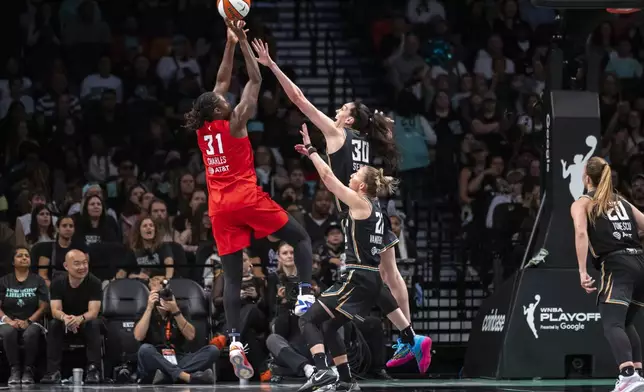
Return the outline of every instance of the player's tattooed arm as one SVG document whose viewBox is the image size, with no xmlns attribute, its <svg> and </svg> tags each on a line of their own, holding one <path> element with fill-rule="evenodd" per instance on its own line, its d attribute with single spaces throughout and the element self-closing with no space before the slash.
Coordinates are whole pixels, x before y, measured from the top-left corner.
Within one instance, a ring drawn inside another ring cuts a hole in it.
<svg viewBox="0 0 644 392">
<path fill-rule="evenodd" d="M 252 44 L 253 48 L 257 54 L 259 63 L 267 67 L 273 72 L 284 91 L 288 97 L 311 121 L 324 135 L 327 140 L 331 137 L 345 137 L 342 129 L 336 128 L 334 121 L 316 108 L 304 95 L 300 88 L 294 83 L 288 77 L 270 57 L 268 44 L 259 39 L 255 39 Z"/>
<path fill-rule="evenodd" d="M 217 74 L 216 83 L 213 92 L 216 94 L 223 95 L 227 93 L 230 86 L 234 61 L 234 55 L 238 39 L 237 35 L 229 28 L 227 30 L 227 40 L 222 60 Z M 245 22 L 241 21 L 241 28 L 245 27 Z"/>
<path fill-rule="evenodd" d="M 247 40 L 246 33 L 238 22 L 234 25 L 228 21 L 228 24 L 231 29 L 238 37 L 240 41 L 241 50 L 245 61 L 249 80 L 243 90 L 239 104 L 235 108 L 231 117 L 230 126 L 230 132 L 235 137 L 242 137 L 247 135 L 246 123 L 255 115 L 261 86 L 262 78 L 257 61 Z"/>
</svg>

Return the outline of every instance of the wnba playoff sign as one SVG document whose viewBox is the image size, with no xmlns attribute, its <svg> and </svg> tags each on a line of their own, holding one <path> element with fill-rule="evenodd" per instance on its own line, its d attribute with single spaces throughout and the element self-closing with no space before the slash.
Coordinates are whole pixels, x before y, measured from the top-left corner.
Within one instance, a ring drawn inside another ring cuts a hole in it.
<svg viewBox="0 0 644 392">
<path fill-rule="evenodd" d="M 566 363 L 574 358 L 587 358 L 590 375 L 594 377 L 614 377 L 615 362 L 603 336 L 603 330 L 595 302 L 595 296 L 586 294 L 580 287 L 574 243 L 574 232 L 570 211 L 571 204 L 584 193 L 582 179 L 586 163 L 597 152 L 600 132 L 599 106 L 597 94 L 588 92 L 566 91 L 554 91 L 543 95 L 545 110 L 544 166 L 546 200 L 530 256 L 543 255 L 543 262 L 536 267 L 522 269 L 501 285 L 482 305 L 472 327 L 466 355 L 464 373 L 468 377 L 523 378 L 564 378 L 568 375 Z"/>
</svg>

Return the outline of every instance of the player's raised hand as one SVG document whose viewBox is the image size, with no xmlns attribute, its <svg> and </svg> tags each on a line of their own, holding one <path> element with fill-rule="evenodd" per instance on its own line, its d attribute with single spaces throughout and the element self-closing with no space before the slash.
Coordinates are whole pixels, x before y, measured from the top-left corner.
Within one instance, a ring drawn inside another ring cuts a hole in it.
<svg viewBox="0 0 644 392">
<path fill-rule="evenodd" d="M 226 18 L 225 22 L 227 26 L 229 31 L 228 36 L 230 40 L 231 35 L 230 32 L 237 38 L 237 41 L 242 40 L 242 41 L 247 40 L 247 35 L 245 34 L 249 31 L 246 29 L 244 29 L 246 23 L 242 20 L 234 21 L 234 22 Z"/>
<path fill-rule="evenodd" d="M 296 145 L 295 146 L 295 150 L 299 153 L 303 155 L 308 157 L 309 156 L 307 148 L 302 144 L 298 144 Z"/>
<path fill-rule="evenodd" d="M 261 64 L 265 66 L 270 66 L 272 60 L 269 53 L 269 49 L 268 44 L 264 42 L 260 39 L 254 39 L 252 42 L 252 46 L 255 51 L 257 55 L 257 61 Z"/>
<path fill-rule="evenodd" d="M 235 32 L 229 27 L 227 30 L 227 40 L 235 44 L 239 41 L 237 36 Z M 240 26 L 243 30 L 244 26 L 245 28 L 246 22 L 242 20 L 241 22 L 241 26 Z M 248 29 L 244 29 L 244 32 L 248 33 Z"/>
<path fill-rule="evenodd" d="M 311 145 L 311 142 L 306 124 L 303 124 L 301 129 L 300 133 L 302 136 L 303 140 L 303 144 L 306 146 Z"/>
</svg>

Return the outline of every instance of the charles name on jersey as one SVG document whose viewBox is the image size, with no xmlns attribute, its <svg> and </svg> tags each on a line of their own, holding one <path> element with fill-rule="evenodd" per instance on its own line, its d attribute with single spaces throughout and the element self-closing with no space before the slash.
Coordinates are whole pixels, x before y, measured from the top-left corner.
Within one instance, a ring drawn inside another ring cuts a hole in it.
<svg viewBox="0 0 644 392">
<path fill-rule="evenodd" d="M 226 156 L 219 156 L 215 157 L 206 157 L 206 163 L 208 167 L 207 169 L 210 174 L 227 172 L 229 169 L 229 165 L 226 164 L 227 162 Z"/>
</svg>

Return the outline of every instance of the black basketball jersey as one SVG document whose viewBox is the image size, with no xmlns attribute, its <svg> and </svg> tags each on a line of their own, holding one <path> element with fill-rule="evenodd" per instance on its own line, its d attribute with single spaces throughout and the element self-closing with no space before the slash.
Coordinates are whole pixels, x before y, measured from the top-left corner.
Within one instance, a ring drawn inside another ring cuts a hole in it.
<svg viewBox="0 0 644 392">
<path fill-rule="evenodd" d="M 629 248 L 635 248 L 640 249 L 642 246 L 640 242 L 637 225 L 633 213 L 631 205 L 622 198 L 618 196 L 612 207 L 603 215 L 596 217 L 594 224 L 589 218 L 587 226 L 590 245 L 590 249 L 594 257 L 600 258 L 612 252 Z M 595 192 L 590 192 L 582 197 L 592 198 Z"/>
<path fill-rule="evenodd" d="M 379 268 L 380 260 L 380 251 L 383 246 L 383 241 L 385 230 L 385 217 L 381 210 L 378 200 L 370 200 L 365 198 L 371 205 L 371 214 L 367 219 L 361 220 L 354 220 L 350 215 L 344 220 L 345 246 L 345 259 L 346 267 L 351 268 L 351 265 L 359 265 L 365 267 Z"/>
<path fill-rule="evenodd" d="M 362 135 L 357 131 L 349 128 L 344 128 L 345 140 L 341 148 L 337 151 L 328 155 L 329 160 L 329 164 L 334 174 L 345 186 L 349 186 L 350 177 L 353 173 L 357 172 L 362 166 L 371 165 L 373 161 L 370 144 L 366 137 Z M 336 197 L 336 206 L 339 212 L 347 212 L 349 208 Z"/>
</svg>

